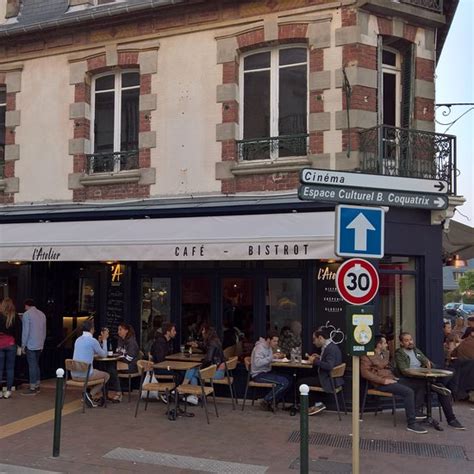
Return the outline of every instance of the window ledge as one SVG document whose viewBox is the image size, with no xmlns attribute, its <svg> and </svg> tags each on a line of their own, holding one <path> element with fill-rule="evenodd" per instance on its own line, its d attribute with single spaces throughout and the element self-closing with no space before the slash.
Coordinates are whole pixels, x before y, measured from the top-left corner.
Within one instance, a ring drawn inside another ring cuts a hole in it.
<svg viewBox="0 0 474 474">
<path fill-rule="evenodd" d="M 303 168 L 311 165 L 310 161 L 305 155 L 300 157 L 292 157 L 274 160 L 258 160 L 246 162 L 241 161 L 231 168 L 231 173 L 235 176 L 258 174 L 269 174 L 279 172 L 292 172 L 299 171 Z"/>
<path fill-rule="evenodd" d="M 116 172 L 106 173 L 96 173 L 89 175 L 85 175 L 81 177 L 79 181 L 81 185 L 86 186 L 91 186 L 107 184 L 107 185 L 114 184 L 134 183 L 138 183 L 142 176 L 141 170 L 137 169 L 138 170 L 129 170 Z"/>
</svg>

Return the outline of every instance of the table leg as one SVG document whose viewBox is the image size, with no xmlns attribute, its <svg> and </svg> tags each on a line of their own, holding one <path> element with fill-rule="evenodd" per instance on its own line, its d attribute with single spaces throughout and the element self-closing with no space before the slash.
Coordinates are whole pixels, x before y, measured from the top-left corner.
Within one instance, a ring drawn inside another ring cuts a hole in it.
<svg viewBox="0 0 474 474">
<path fill-rule="evenodd" d="M 427 380 L 426 386 L 427 406 L 427 418 L 425 422 L 430 425 L 434 427 L 435 429 L 439 431 L 443 431 L 443 429 L 439 424 L 437 420 L 433 419 L 432 414 L 432 404 L 431 381 Z"/>
<path fill-rule="evenodd" d="M 287 408 L 285 408 L 285 411 L 289 411 L 290 416 L 295 416 L 296 414 L 299 410 L 299 408 L 297 404 L 297 389 L 296 385 L 297 379 L 297 372 L 298 371 L 294 370 L 292 375 L 293 377 L 294 395 L 293 402 L 291 406 Z"/>
</svg>

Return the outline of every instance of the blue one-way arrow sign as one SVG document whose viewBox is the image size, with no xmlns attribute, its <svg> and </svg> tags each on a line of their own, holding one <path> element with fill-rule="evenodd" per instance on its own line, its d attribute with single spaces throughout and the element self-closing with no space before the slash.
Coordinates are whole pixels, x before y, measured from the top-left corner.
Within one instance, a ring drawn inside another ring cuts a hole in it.
<svg viewBox="0 0 474 474">
<path fill-rule="evenodd" d="M 381 208 L 344 205 L 338 205 L 336 208 L 336 230 L 335 253 L 340 256 L 349 257 L 357 257 L 380 258 L 384 257 L 384 210 Z"/>
</svg>

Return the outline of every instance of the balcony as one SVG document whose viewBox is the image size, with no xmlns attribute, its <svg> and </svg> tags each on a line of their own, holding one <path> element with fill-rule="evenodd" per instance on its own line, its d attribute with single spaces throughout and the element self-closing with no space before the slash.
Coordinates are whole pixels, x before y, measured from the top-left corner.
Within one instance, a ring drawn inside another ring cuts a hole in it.
<svg viewBox="0 0 474 474">
<path fill-rule="evenodd" d="M 86 155 L 87 162 L 86 165 L 86 174 L 90 175 L 98 173 L 113 173 L 128 170 L 135 170 L 139 168 L 138 150 L 130 150 L 132 151 L 110 152 L 98 153 Z"/>
<path fill-rule="evenodd" d="M 394 176 L 442 180 L 447 181 L 449 193 L 456 194 L 456 140 L 455 136 L 382 125 L 365 130 L 360 133 L 360 149 L 361 157 L 360 170 L 366 173 Z"/>
<path fill-rule="evenodd" d="M 287 157 L 304 156 L 308 154 L 308 134 L 296 134 L 294 135 L 284 135 L 276 137 L 249 139 L 237 141 L 237 154 L 239 161 L 245 162 L 259 160 L 267 160 Z"/>
<path fill-rule="evenodd" d="M 422 8 L 434 11 L 438 13 L 442 13 L 443 11 L 443 0 L 400 0 L 400 3 L 403 3 Z"/>
</svg>

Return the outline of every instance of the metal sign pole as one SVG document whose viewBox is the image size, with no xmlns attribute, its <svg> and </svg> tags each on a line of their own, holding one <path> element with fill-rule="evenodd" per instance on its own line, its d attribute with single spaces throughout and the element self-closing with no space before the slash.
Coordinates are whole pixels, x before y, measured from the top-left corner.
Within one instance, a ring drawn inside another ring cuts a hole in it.
<svg viewBox="0 0 474 474">
<path fill-rule="evenodd" d="M 359 421 L 359 399 L 360 381 L 359 377 L 360 373 L 360 358 L 357 356 L 353 356 L 352 361 L 352 474 L 359 474 L 360 470 L 360 444 Z"/>
</svg>

